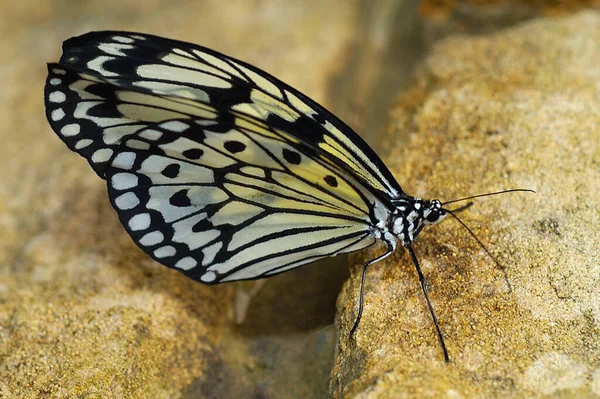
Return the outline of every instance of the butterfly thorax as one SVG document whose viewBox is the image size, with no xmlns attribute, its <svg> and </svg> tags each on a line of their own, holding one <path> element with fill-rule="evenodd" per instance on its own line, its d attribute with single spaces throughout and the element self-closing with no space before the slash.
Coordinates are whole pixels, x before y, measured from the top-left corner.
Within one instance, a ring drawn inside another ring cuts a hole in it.
<svg viewBox="0 0 600 399">
<path fill-rule="evenodd" d="M 391 200 L 395 207 L 388 220 L 388 229 L 405 247 L 411 244 L 424 226 L 438 223 L 445 218 L 446 214 L 439 200 L 424 200 L 409 196 L 404 196 Z"/>
</svg>

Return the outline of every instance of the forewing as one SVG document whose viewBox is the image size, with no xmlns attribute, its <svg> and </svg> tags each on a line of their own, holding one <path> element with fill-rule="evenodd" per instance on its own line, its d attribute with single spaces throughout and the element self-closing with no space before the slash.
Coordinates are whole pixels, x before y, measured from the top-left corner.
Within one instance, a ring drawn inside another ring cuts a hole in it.
<svg viewBox="0 0 600 399">
<path fill-rule="evenodd" d="M 86 158 L 94 170 L 100 177 L 105 178 L 105 171 L 107 163 L 121 143 L 123 138 L 133 134 L 157 122 L 170 120 L 176 118 L 194 118 L 217 119 L 218 111 L 212 106 L 192 100 L 166 96 L 159 96 L 150 92 L 133 90 L 107 82 L 104 78 L 96 76 L 92 71 L 83 72 L 58 64 L 49 64 L 45 92 L 46 114 L 51 127 L 69 148 Z"/>
<path fill-rule="evenodd" d="M 321 106 L 291 87 L 257 68 L 214 51 L 195 45 L 144 34 L 106 31 L 89 33 L 67 40 L 63 45 L 63 54 L 58 65 L 50 65 L 46 91 L 48 120 L 70 148 L 83 154 L 101 176 L 108 156 L 117 141 L 146 123 L 189 116 L 207 118 L 214 117 L 214 109 L 252 116 L 288 136 L 288 140 L 300 142 L 310 147 L 322 158 L 362 180 L 382 197 L 392 197 L 402 193 L 401 189 L 383 163 L 370 147 L 350 128 Z M 80 130 L 96 135 L 100 130 L 105 137 L 101 147 L 93 147 L 83 136 L 74 138 Z M 96 84 L 99 79 L 113 86 L 104 93 Z M 118 113 L 106 112 L 114 104 L 118 105 Z"/>
<path fill-rule="evenodd" d="M 227 281 L 267 277 L 322 258 L 360 249 L 374 243 L 373 226 L 386 210 L 372 194 L 362 186 L 362 182 L 330 164 L 311 157 L 311 149 L 303 145 L 284 142 L 269 128 L 248 124 L 243 127 L 233 121 L 194 120 L 182 119 L 153 125 L 126 139 L 108 165 L 107 178 L 110 199 L 123 224 L 136 243 L 156 260 L 202 282 L 211 284 Z"/>
</svg>

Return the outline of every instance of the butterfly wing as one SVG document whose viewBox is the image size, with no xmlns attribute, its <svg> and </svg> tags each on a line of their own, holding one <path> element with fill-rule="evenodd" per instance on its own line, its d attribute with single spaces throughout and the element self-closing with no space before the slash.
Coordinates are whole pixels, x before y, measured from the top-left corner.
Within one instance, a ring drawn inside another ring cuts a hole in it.
<svg viewBox="0 0 600 399">
<path fill-rule="evenodd" d="M 125 88 L 98 76 L 92 71 L 79 71 L 61 64 L 49 64 L 45 90 L 46 116 L 52 128 L 69 148 L 86 158 L 94 170 L 100 177 L 105 178 L 107 163 L 122 142 L 123 138 L 133 134 L 157 122 L 180 118 L 217 118 L 218 112 L 214 107 L 194 100 L 165 96 L 160 96 L 148 91 Z"/>
<path fill-rule="evenodd" d="M 156 260 L 204 283 L 213 283 L 269 276 L 322 258 L 356 250 L 372 244 L 378 236 L 375 225 L 386 220 L 389 210 L 388 198 L 400 189 L 384 167 L 377 166 L 381 161 L 358 136 L 325 110 L 293 89 L 256 68 L 200 47 L 146 35 L 100 31 L 68 40 L 59 64 L 50 64 L 45 91 L 47 117 L 52 127 L 69 147 L 86 158 L 99 176 L 107 179 L 110 199 L 123 224 L 136 243 Z"/>
<path fill-rule="evenodd" d="M 104 31 L 88 33 L 65 41 L 59 65 L 51 64 L 46 92 L 48 120 L 71 149 L 83 154 L 101 176 L 108 155 L 120 138 L 139 128 L 140 123 L 155 122 L 160 118 L 166 120 L 183 116 L 206 117 L 216 109 L 234 111 L 252 116 L 289 135 L 290 140 L 298 141 L 315 148 L 321 157 L 365 181 L 368 186 L 383 198 L 394 197 L 402 193 L 401 188 L 375 152 L 350 128 L 324 108 L 301 93 L 267 73 L 250 65 L 201 46 L 138 33 Z M 89 141 L 74 140 L 75 132 L 102 132 L 104 136 L 104 147 L 90 147 Z M 114 86 L 105 93 L 97 93 L 96 80 L 109 82 Z M 117 106 L 119 113 L 107 112 L 101 98 L 111 101 L 109 107 Z M 124 88 L 136 93 L 132 97 Z M 186 107 L 191 104 L 195 105 L 191 110 Z M 64 114 L 72 117 L 58 118 Z M 161 95 L 160 100 L 152 95 Z"/>
<path fill-rule="evenodd" d="M 357 180 L 339 169 L 312 157 L 304 146 L 281 141 L 269 128 L 248 124 L 244 128 L 233 122 L 195 119 L 182 119 L 153 125 L 126 139 L 106 168 L 109 195 L 122 223 L 137 244 L 156 260 L 202 282 L 210 284 L 228 281 L 267 277 L 323 258 L 364 248 L 376 242 L 371 229 L 376 222 L 375 210 L 386 212 L 382 206 L 373 207 L 377 201 Z"/>
</svg>

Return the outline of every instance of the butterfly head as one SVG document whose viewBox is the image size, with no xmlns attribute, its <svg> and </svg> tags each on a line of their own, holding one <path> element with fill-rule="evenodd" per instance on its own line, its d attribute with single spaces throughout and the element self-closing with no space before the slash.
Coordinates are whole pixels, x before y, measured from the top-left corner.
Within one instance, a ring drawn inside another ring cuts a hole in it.
<svg viewBox="0 0 600 399">
<path fill-rule="evenodd" d="M 438 200 L 425 200 L 409 197 L 395 201 L 396 209 L 392 215 L 391 226 L 391 230 L 396 237 L 401 241 L 404 246 L 410 245 L 424 226 L 429 225 L 437 224 L 446 217 L 447 211 L 442 207 L 442 203 Z"/>
<path fill-rule="evenodd" d="M 443 220 L 447 214 L 446 211 L 442 208 L 442 204 L 439 200 L 435 199 L 430 201 L 423 201 L 423 224 L 428 225 L 436 224 Z"/>
</svg>

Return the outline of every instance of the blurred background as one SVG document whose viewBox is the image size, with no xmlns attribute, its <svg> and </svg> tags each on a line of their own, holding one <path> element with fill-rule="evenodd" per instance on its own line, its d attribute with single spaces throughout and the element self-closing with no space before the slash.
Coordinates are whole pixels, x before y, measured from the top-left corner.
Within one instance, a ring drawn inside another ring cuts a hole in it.
<svg viewBox="0 0 600 399">
<path fill-rule="evenodd" d="M 299 2 L 267 0 L 142 1 L 59 0 L 42 2 L 4 2 L 0 19 L 0 310 L 0 392 L 7 397 L 219 397 L 264 398 L 326 397 L 337 339 L 334 324 L 337 295 L 348 273 L 344 258 L 313 264 L 273 278 L 259 287 L 249 282 L 207 288 L 150 261 L 129 239 L 110 206 L 104 186 L 84 160 L 68 150 L 50 129 L 44 117 L 43 90 L 47 62 L 59 60 L 63 40 L 93 30 L 125 30 L 149 33 L 207 46 L 266 70 L 321 103 L 361 134 L 385 159 L 381 141 L 391 123 L 393 104 L 411 79 L 413 69 L 435 43 L 450 35 L 488 33 L 536 17 L 555 17 L 599 4 L 595 1 L 504 1 L 310 0 Z M 409 132 L 394 132 L 399 141 Z"/>
</svg>

